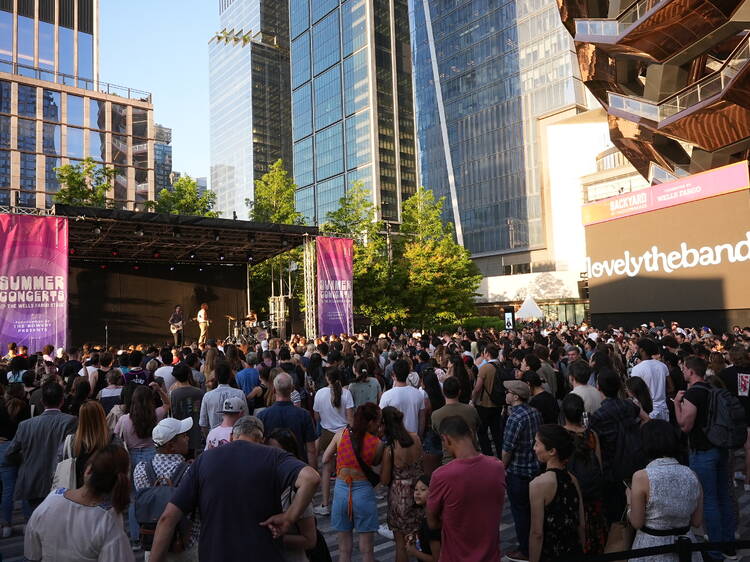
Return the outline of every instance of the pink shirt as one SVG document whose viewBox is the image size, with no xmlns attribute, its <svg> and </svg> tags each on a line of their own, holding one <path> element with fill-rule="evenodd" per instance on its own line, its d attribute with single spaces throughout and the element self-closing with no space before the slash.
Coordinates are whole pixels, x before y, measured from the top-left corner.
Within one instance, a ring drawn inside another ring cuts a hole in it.
<svg viewBox="0 0 750 562">
<path fill-rule="evenodd" d="M 497 458 L 481 455 L 465 459 L 456 459 L 436 470 L 432 475 L 427 506 L 429 510 L 442 516 L 441 547 L 441 561 L 454 562 L 498 562 L 500 558 L 500 527 L 506 488 L 504 465 Z"/>
<path fill-rule="evenodd" d="M 137 435 L 129 414 L 124 414 L 118 421 L 115 427 L 115 435 L 120 436 L 129 450 L 141 448 L 145 448 L 154 447 L 154 443 L 150 435 L 146 438 L 141 438 Z M 163 406 L 156 409 L 156 419 L 157 423 L 165 417 L 167 410 Z"/>
</svg>

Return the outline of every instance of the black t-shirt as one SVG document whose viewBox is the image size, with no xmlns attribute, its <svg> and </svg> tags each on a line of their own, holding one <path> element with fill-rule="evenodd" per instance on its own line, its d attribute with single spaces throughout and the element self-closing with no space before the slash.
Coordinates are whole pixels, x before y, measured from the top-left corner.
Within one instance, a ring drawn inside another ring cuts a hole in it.
<svg viewBox="0 0 750 562">
<path fill-rule="evenodd" d="M 188 448 L 194 450 L 201 448 L 201 441 L 202 437 L 199 422 L 199 418 L 202 400 L 205 392 L 196 387 L 188 386 L 190 387 L 172 387 L 170 394 L 170 398 L 172 410 L 172 416 L 181 420 L 189 417 L 193 419 L 193 425 L 190 431 L 188 432 L 189 442 Z"/>
<path fill-rule="evenodd" d="M 711 386 L 704 382 L 699 382 L 692 385 L 685 393 L 684 398 L 693 404 L 697 409 L 696 417 L 692 429 L 689 433 L 689 442 L 691 450 L 705 451 L 714 447 L 708 440 L 702 428 L 707 424 L 708 412 L 708 399 Z"/>
<path fill-rule="evenodd" d="M 733 366 L 724 369 L 718 374 L 719 378 L 723 381 L 726 387 L 733 395 L 738 397 L 739 402 L 744 407 L 746 421 L 750 426 L 750 368 L 746 367 L 741 367 Z"/>
<path fill-rule="evenodd" d="M 266 562 L 283 562 L 281 541 L 274 541 L 270 531 L 259 524 L 273 515 L 281 513 L 281 495 L 286 488 L 294 485 L 298 474 L 306 465 L 288 453 L 281 450 L 244 441 L 234 441 L 226 445 L 204 452 L 196 461 L 181 482 L 171 501 L 184 513 L 191 513 L 199 509 L 201 517 L 199 556 L 201 562 L 222 562 L 236 560 L 254 560 Z"/>
<path fill-rule="evenodd" d="M 559 422 L 559 406 L 554 396 L 550 392 L 544 391 L 530 398 L 528 404 L 540 412 L 544 424 L 555 424 Z"/>
</svg>

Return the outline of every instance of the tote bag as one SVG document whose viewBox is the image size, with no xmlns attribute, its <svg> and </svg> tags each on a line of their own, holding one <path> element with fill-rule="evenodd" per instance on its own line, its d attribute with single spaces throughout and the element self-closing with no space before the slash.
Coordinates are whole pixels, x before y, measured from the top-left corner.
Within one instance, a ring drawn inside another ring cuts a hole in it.
<svg viewBox="0 0 750 562">
<path fill-rule="evenodd" d="M 76 489 L 76 460 L 72 454 L 72 447 L 73 435 L 69 434 L 65 439 L 63 447 L 63 453 L 62 460 L 57 464 L 53 478 L 51 491 L 61 488 L 65 488 L 71 490 Z"/>
</svg>

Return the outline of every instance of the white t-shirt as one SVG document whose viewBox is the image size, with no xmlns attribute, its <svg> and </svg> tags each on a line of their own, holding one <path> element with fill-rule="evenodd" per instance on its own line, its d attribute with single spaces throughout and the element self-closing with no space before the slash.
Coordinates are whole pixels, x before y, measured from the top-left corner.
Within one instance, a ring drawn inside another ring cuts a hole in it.
<svg viewBox="0 0 750 562">
<path fill-rule="evenodd" d="M 173 366 L 169 365 L 165 365 L 157 369 L 154 373 L 154 377 L 162 377 L 164 381 L 167 393 L 170 389 L 176 380 L 172 374 Z"/>
<path fill-rule="evenodd" d="M 128 562 L 135 560 L 130 544 L 123 527 L 123 517 L 110 508 L 83 506 L 64 497 L 64 490 L 60 489 L 52 492 L 33 513 L 27 524 L 24 542 L 24 557 L 31 560 L 43 560 L 51 562 L 67 562 L 73 560 L 84 562 L 96 562 L 102 560 Z"/>
<path fill-rule="evenodd" d="M 330 387 L 324 387 L 316 392 L 313 407 L 314 411 L 319 414 L 321 422 L 321 426 L 325 429 L 332 432 L 336 432 L 348 425 L 346 410 L 354 407 L 354 401 L 352 395 L 348 389 L 342 389 L 341 404 L 340 408 L 335 408 L 332 403 L 332 395 Z"/>
<path fill-rule="evenodd" d="M 403 413 L 404 417 L 404 425 L 408 432 L 418 433 L 419 428 L 419 412 L 425 408 L 424 402 L 426 394 L 423 390 L 409 386 L 399 387 L 394 387 L 382 394 L 380 402 L 381 409 L 387 406 L 393 406 Z"/>
<path fill-rule="evenodd" d="M 217 426 L 208 433 L 206 440 L 206 450 L 216 448 L 228 444 L 231 440 L 232 427 Z"/>
<path fill-rule="evenodd" d="M 571 393 L 580 396 L 583 400 L 586 412 L 590 414 L 598 410 L 603 399 L 601 393 L 595 388 L 587 384 L 588 385 L 583 385 L 574 387 Z"/>
<path fill-rule="evenodd" d="M 669 374 L 668 369 L 665 364 L 658 360 L 649 359 L 640 362 L 632 368 L 631 376 L 637 376 L 643 379 L 649 389 L 653 403 L 653 409 L 649 416 L 653 419 L 662 419 L 668 421 L 669 417 L 668 408 L 666 402 L 666 381 Z"/>
<path fill-rule="evenodd" d="M 92 374 L 97 372 L 98 368 L 94 366 L 84 366 L 78 373 L 79 376 L 85 376 L 89 378 L 89 381 Z"/>
<path fill-rule="evenodd" d="M 207 318 L 207 314 L 205 310 L 201 308 L 198 312 L 197 317 L 197 321 L 200 323 L 205 322 Z"/>
</svg>

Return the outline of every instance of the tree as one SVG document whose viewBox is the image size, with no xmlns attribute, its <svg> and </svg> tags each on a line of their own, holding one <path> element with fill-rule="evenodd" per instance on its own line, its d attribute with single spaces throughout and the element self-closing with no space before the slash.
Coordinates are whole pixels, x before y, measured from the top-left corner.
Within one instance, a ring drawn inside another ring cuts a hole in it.
<svg viewBox="0 0 750 562">
<path fill-rule="evenodd" d="M 388 257 L 388 241 L 385 235 L 382 221 L 377 220 L 375 208 L 369 198 L 367 190 L 361 182 L 355 182 L 339 201 L 339 209 L 328 213 L 327 220 L 321 227 L 321 233 L 342 236 L 351 236 L 354 240 L 353 271 L 353 285 L 354 311 L 369 318 L 373 324 L 399 323 L 405 319 L 405 310 L 400 295 L 403 286 L 404 272 L 393 267 L 394 263 Z"/>
<path fill-rule="evenodd" d="M 61 187 L 54 197 L 54 203 L 76 206 L 103 207 L 109 206 L 106 195 L 111 186 L 115 173 L 114 169 L 97 163 L 90 157 L 81 162 L 74 164 L 68 164 L 54 169 Z"/>
<path fill-rule="evenodd" d="M 284 166 L 284 162 L 280 159 L 270 166 L 270 170 L 255 182 L 255 195 L 254 200 L 246 200 L 249 209 L 249 216 L 251 220 L 257 222 L 283 224 L 303 224 L 303 216 L 296 211 L 295 200 L 296 185 Z"/>
<path fill-rule="evenodd" d="M 439 240 L 452 233 L 452 228 L 442 222 L 443 207 L 445 199 L 444 197 L 436 201 L 431 190 L 427 190 L 423 187 L 419 187 L 416 192 L 403 203 L 402 210 L 402 223 L 400 232 L 413 240 L 423 242 L 429 240 Z"/>
<path fill-rule="evenodd" d="M 202 194 L 199 193 L 197 182 L 189 176 L 179 178 L 173 185 L 171 190 L 162 189 L 157 196 L 156 201 L 150 201 L 146 203 L 146 208 L 159 213 L 183 215 L 192 215 L 217 218 L 219 214 L 213 210 L 216 200 L 216 193 L 208 190 Z"/>
</svg>

